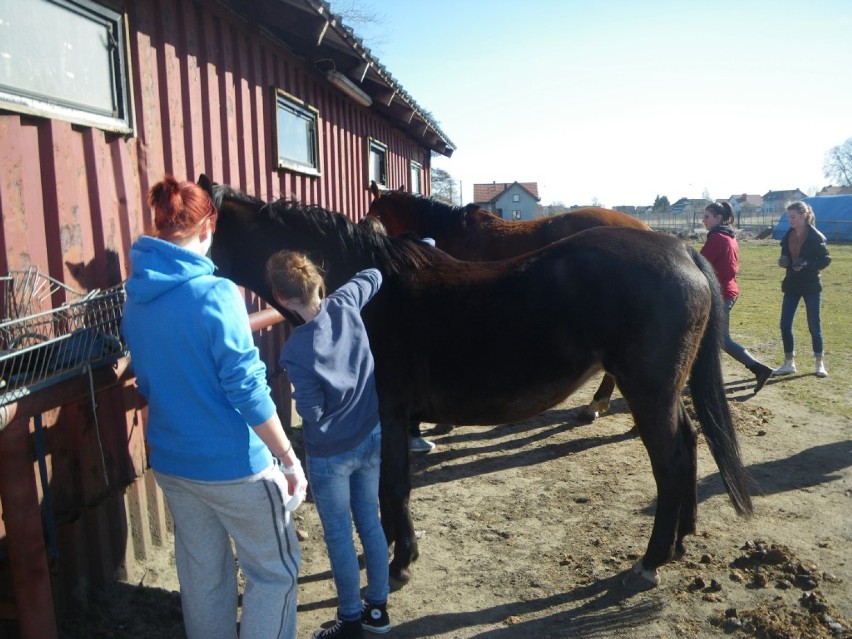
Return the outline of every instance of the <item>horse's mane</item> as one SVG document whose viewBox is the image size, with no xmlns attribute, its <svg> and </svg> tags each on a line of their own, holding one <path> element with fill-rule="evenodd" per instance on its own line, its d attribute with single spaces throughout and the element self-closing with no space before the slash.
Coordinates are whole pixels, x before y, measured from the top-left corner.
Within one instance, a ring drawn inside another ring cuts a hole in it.
<svg viewBox="0 0 852 639">
<path fill-rule="evenodd" d="M 342 214 L 314 205 L 304 205 L 281 199 L 264 206 L 259 213 L 267 215 L 272 223 L 284 227 L 289 234 L 295 232 L 323 238 L 328 243 L 331 254 L 347 256 L 365 256 L 385 274 L 397 274 L 411 269 L 424 267 L 434 260 L 435 250 L 421 242 L 408 238 L 395 238 L 386 236 L 354 222 Z"/>
<path fill-rule="evenodd" d="M 428 225 L 435 230 L 437 235 L 456 232 L 455 226 L 460 224 L 463 232 L 467 230 L 468 220 L 468 214 L 480 208 L 474 204 L 469 204 L 463 207 L 448 204 L 424 195 L 403 193 L 396 195 L 389 193 L 382 197 L 397 197 L 409 200 L 406 204 L 410 205 L 421 222 L 428 221 Z"/>
<path fill-rule="evenodd" d="M 216 184 L 212 189 L 211 197 L 214 205 L 217 209 L 221 207 L 223 199 L 227 196 L 228 197 L 242 202 L 256 204 L 262 204 L 262 200 L 249 195 L 233 187 L 226 184 Z"/>
</svg>

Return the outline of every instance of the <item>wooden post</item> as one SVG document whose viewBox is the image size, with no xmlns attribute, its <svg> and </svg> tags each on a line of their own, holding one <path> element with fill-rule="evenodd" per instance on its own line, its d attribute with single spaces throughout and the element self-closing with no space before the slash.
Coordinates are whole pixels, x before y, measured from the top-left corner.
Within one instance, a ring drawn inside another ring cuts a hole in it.
<svg viewBox="0 0 852 639">
<path fill-rule="evenodd" d="M 14 592 L 17 606 L 20 632 L 23 639 L 56 639 L 58 635 L 42 522 L 42 518 L 33 466 L 34 454 L 29 428 L 30 416 L 25 415 L 13 419 L 6 428 L 0 431 L 0 499 L 2 503 Z M 26 613 L 21 603 L 26 602 Z"/>
</svg>

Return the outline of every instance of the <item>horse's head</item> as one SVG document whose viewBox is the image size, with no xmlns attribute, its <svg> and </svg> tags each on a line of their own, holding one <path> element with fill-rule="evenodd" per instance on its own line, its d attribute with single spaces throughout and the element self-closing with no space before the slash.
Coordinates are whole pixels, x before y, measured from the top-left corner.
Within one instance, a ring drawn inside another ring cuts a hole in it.
<svg viewBox="0 0 852 639">
<path fill-rule="evenodd" d="M 366 216 L 377 218 L 384 226 L 390 236 L 410 235 L 409 234 L 424 238 L 423 226 L 421 222 L 421 212 L 425 203 L 429 202 L 428 198 L 412 194 L 402 190 L 387 190 L 376 193 Z"/>
</svg>

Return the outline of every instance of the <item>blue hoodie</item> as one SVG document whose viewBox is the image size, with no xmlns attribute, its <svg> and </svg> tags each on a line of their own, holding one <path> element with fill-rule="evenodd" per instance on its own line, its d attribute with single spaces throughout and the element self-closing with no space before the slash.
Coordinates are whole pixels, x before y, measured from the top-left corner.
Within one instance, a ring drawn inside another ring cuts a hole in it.
<svg viewBox="0 0 852 639">
<path fill-rule="evenodd" d="M 272 454 L 251 427 L 262 424 L 276 412 L 266 380 L 266 370 L 251 335 L 245 303 L 234 283 L 213 275 L 215 265 L 207 258 L 157 238 L 142 236 L 130 247 L 131 273 L 126 285 L 127 298 L 121 328 L 129 348 L 140 392 L 149 402 L 146 436 L 150 447 L 150 466 L 160 472 L 194 480 L 227 481 L 255 474 L 271 465 Z"/>
</svg>

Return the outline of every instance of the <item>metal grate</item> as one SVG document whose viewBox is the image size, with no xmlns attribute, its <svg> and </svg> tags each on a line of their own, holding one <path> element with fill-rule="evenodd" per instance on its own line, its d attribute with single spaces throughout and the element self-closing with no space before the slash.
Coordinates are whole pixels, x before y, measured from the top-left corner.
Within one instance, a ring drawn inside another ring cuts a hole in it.
<svg viewBox="0 0 852 639">
<path fill-rule="evenodd" d="M 115 360 L 127 351 L 119 330 L 125 296 L 123 286 L 81 293 L 39 272 L 37 266 L 24 271 L 14 271 L 0 278 L 3 318 L 0 324 L 0 405 L 5 405 L 31 393 Z M 57 298 L 61 300 L 55 308 L 50 307 Z"/>
</svg>

